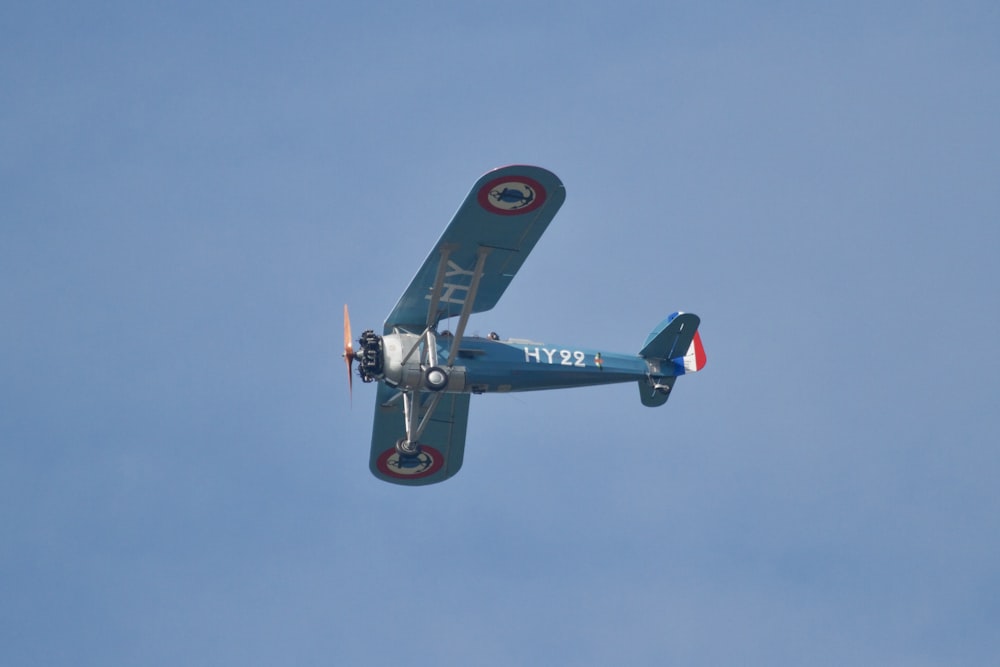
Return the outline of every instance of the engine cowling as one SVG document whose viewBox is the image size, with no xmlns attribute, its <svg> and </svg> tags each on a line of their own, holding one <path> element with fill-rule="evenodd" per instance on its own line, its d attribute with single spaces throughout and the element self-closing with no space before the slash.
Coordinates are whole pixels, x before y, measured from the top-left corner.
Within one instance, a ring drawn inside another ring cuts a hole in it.
<svg viewBox="0 0 1000 667">
<path fill-rule="evenodd" d="M 420 336 L 406 332 L 387 334 L 381 339 L 382 363 L 377 379 L 402 390 L 462 392 L 466 386 L 466 368 L 461 366 L 430 365 L 425 352 L 418 348 L 423 344 Z M 443 361 L 448 350 L 438 349 L 438 360 Z"/>
</svg>

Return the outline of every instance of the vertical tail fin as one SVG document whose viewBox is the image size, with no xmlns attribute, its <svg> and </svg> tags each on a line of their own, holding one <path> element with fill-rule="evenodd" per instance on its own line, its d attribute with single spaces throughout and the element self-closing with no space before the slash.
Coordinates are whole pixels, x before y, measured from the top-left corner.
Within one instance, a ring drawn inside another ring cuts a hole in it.
<svg viewBox="0 0 1000 667">
<path fill-rule="evenodd" d="M 674 373 L 667 368 L 663 369 L 663 375 L 680 375 L 697 371 L 704 367 L 707 360 L 698 330 L 700 318 L 695 314 L 678 312 L 671 315 L 660 323 L 648 336 L 638 355 L 651 361 L 668 361 L 674 365 Z"/>
</svg>

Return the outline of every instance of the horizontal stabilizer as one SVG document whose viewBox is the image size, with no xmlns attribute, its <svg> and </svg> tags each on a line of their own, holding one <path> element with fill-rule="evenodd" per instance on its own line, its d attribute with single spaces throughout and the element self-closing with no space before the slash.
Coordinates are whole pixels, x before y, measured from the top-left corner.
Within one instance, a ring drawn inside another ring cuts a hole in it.
<svg viewBox="0 0 1000 667">
<path fill-rule="evenodd" d="M 676 377 L 665 377 L 653 384 L 650 380 L 639 380 L 638 383 L 640 394 L 642 404 L 648 407 L 656 407 L 664 405 L 668 399 Z"/>
</svg>

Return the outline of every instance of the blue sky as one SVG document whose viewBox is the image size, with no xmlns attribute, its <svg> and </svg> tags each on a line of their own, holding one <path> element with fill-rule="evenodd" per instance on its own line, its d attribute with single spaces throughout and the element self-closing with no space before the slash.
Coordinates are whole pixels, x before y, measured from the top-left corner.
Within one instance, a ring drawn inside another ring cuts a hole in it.
<svg viewBox="0 0 1000 667">
<path fill-rule="evenodd" d="M 1000 245 L 1000 9 L 991 2 L 759 3 L 642 3 L 612 3 L 105 3 L 23 2 L 0 9 L 0 313 L 0 663 L 9 665 L 452 664 L 987 664 L 1000 655 L 1000 451 L 997 249 Z M 665 408 L 645 409 L 631 386 L 473 398 L 464 469 L 445 484 L 415 490 L 380 483 L 366 470 L 374 387 L 357 385 L 350 405 L 340 356 L 342 303 L 350 303 L 354 329 L 378 328 L 472 184 L 486 170 L 508 163 L 536 163 L 558 173 L 568 189 L 565 205 L 496 309 L 472 319 L 469 330 L 634 352 L 661 317 L 678 309 L 699 313 L 709 363 L 701 374 L 681 379 Z"/>
</svg>

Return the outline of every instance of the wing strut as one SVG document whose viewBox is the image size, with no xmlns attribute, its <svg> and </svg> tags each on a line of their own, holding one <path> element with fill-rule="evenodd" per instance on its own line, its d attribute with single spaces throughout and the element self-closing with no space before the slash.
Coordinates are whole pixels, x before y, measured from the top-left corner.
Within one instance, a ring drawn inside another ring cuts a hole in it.
<svg viewBox="0 0 1000 667">
<path fill-rule="evenodd" d="M 430 293 L 430 301 L 427 314 L 426 325 L 417 342 L 403 358 L 402 363 L 406 362 L 423 342 L 423 348 L 420 361 L 431 366 L 437 366 L 436 336 L 434 330 L 437 319 L 437 312 L 446 275 L 448 261 L 452 251 L 459 247 L 455 244 L 444 244 L 440 246 L 440 257 L 434 283 Z"/>
<path fill-rule="evenodd" d="M 453 364 L 461 344 L 461 340 L 473 307 L 487 257 L 492 249 L 486 246 L 479 246 L 477 253 L 477 261 L 469 290 L 462 309 L 446 365 L 450 368 Z"/>
<path fill-rule="evenodd" d="M 420 413 L 421 404 L 420 392 L 411 390 L 402 393 L 404 413 L 404 419 L 406 427 L 406 442 L 411 448 L 415 442 L 416 444 L 428 425 L 435 410 L 444 394 L 440 391 L 431 395 L 422 417 Z"/>
<path fill-rule="evenodd" d="M 432 288 L 431 295 L 426 324 L 427 329 L 433 329 L 437 321 L 437 312 L 447 268 L 447 264 L 452 251 L 457 248 L 457 244 L 443 244 L 440 248 L 440 258 L 433 287 Z"/>
<path fill-rule="evenodd" d="M 421 417 L 420 389 L 402 390 L 406 434 L 400 452 L 415 451 L 420 437 L 430 422 L 432 416 L 443 396 L 443 392 L 433 392 Z M 422 345 L 421 363 L 430 366 L 438 365 L 435 325 L 436 321 L 436 312 L 446 272 L 447 261 L 453 247 L 446 245 L 441 247 L 441 256 L 428 313 L 427 326 L 414 345 L 404 357 L 404 363 Z M 470 316 L 488 256 L 493 248 L 479 245 L 477 252 L 477 259 L 470 286 L 461 311 L 446 366 L 451 369 L 457 356 L 461 341 Z"/>
<path fill-rule="evenodd" d="M 448 258 L 454 246 L 444 244 L 441 248 L 441 256 L 434 287 L 431 294 L 431 300 L 428 310 L 427 325 L 415 344 L 404 356 L 402 363 L 405 363 L 422 344 L 421 362 L 433 366 L 437 365 L 437 356 L 436 333 L 434 329 L 437 307 L 439 303 L 446 271 Z M 446 366 L 451 368 L 457 356 L 468 320 L 471 315 L 476 296 L 484 270 L 486 260 L 493 248 L 486 246 L 479 246 L 477 252 L 477 261 L 459 319 L 450 350 Z"/>
</svg>

